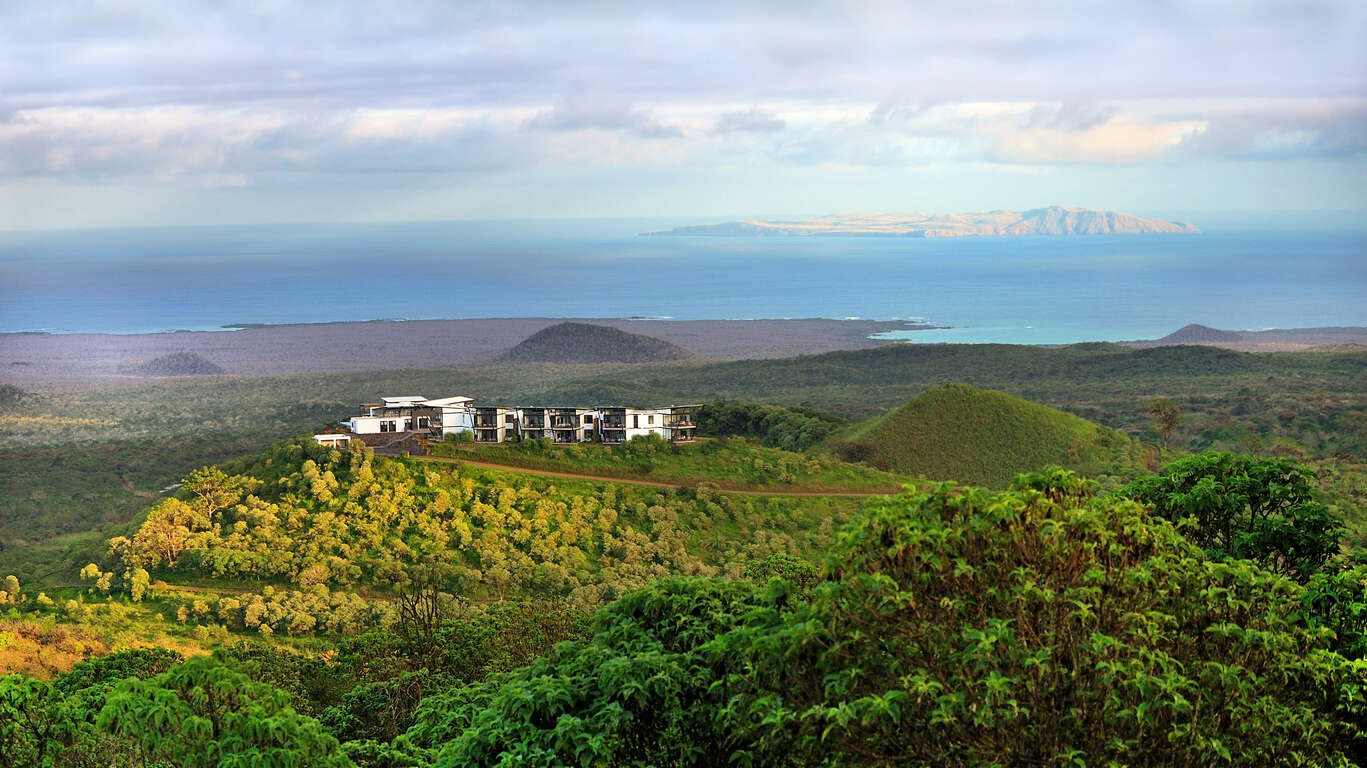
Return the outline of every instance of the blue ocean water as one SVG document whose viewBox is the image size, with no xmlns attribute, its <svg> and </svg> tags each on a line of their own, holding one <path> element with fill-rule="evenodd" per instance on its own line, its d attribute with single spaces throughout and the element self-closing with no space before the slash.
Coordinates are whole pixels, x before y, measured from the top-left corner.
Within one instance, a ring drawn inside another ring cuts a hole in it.
<svg viewBox="0 0 1367 768">
<path fill-rule="evenodd" d="M 484 317 L 668 317 L 678 319 L 820 317 L 923 318 L 951 329 L 900 334 L 918 341 L 1044 343 L 1155 338 L 1192 321 L 1227 329 L 1367 325 L 1367 230 L 1305 231 L 1215 231 L 1189 236 L 1024 237 L 944 239 L 639 237 L 637 233 L 679 222 L 594 221 L 324 225 L 0 233 L 0 331 L 96 332 L 121 333 L 217 329 L 227 324 Z"/>
</svg>

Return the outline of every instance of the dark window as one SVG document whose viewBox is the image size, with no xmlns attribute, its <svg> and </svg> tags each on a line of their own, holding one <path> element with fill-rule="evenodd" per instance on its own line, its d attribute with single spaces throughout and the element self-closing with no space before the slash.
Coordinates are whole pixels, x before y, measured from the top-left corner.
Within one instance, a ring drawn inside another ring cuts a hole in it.
<svg viewBox="0 0 1367 768">
<path fill-rule="evenodd" d="M 418 420 L 419 429 L 427 429 L 430 425 L 430 421 L 428 417 L 420 417 Z"/>
<path fill-rule="evenodd" d="M 404 420 L 404 430 L 409 431 L 413 430 L 413 418 L 408 418 Z"/>
<path fill-rule="evenodd" d="M 654 415 L 649 415 L 648 418 L 648 424 L 654 425 Z"/>
<path fill-rule="evenodd" d="M 633 414 L 633 428 L 639 428 L 639 414 Z"/>
</svg>

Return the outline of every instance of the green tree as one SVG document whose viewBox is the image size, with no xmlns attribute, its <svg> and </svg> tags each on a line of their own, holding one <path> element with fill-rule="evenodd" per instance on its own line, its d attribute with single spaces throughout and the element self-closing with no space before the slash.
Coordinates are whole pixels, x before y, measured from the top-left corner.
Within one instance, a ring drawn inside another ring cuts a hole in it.
<svg viewBox="0 0 1367 768">
<path fill-rule="evenodd" d="M 7 768 L 49 768 L 70 741 L 75 729 L 75 721 L 62 696 L 54 691 L 49 683 L 18 675 L 0 675 L 0 766 Z"/>
<path fill-rule="evenodd" d="M 1181 426 L 1181 415 L 1178 406 L 1171 401 L 1163 398 L 1156 398 L 1149 402 L 1146 409 L 1152 420 L 1153 427 L 1163 441 L 1163 446 L 1167 447 L 1170 439 Z"/>
<path fill-rule="evenodd" d="M 1159 476 L 1142 477 L 1119 491 L 1120 495 L 1150 505 L 1158 516 L 1183 525 L 1182 530 L 1213 558 L 1249 558 L 1275 571 L 1306 581 L 1338 553 L 1344 526 L 1325 505 L 1316 500 L 1314 471 L 1281 458 L 1262 458 L 1223 452 L 1206 452 L 1171 462 Z"/>
<path fill-rule="evenodd" d="M 1304 624 L 1298 585 L 1246 561 L 1213 562 L 1166 521 L 1153 519 L 1142 505 L 1116 496 L 1102 497 L 1067 473 L 1053 471 L 1022 477 L 1011 491 L 996 493 L 946 484 L 921 493 L 873 502 L 841 533 L 810 603 L 790 601 L 784 581 L 772 581 L 763 592 L 742 582 L 663 581 L 600 610 L 591 640 L 560 645 L 547 658 L 501 678 L 426 698 L 398 748 L 438 766 L 521 764 L 578 765 L 941 765 L 948 766 L 1121 764 L 1135 766 L 1232 764 L 1346 766 L 1362 716 L 1363 665 L 1332 652 L 1330 633 Z"/>
<path fill-rule="evenodd" d="M 304 765 L 342 768 L 353 764 L 342 753 L 336 739 L 325 733 L 315 720 L 299 714 L 287 705 L 288 695 L 268 685 L 261 684 L 211 658 L 195 658 L 175 666 L 153 678 L 124 680 L 109 694 L 97 721 L 98 726 L 117 736 L 134 741 L 150 761 L 161 761 L 184 768 L 281 768 Z"/>
<path fill-rule="evenodd" d="M 1300 626 L 1296 584 L 1247 562 L 1212 562 L 1166 522 L 1152 520 L 1143 507 L 1128 500 L 1051 492 L 1037 481 L 1000 494 L 948 486 L 873 504 L 842 533 L 827 562 L 827 583 L 775 633 L 733 632 L 718 639 L 717 660 L 730 659 L 727 708 L 733 739 L 748 765 L 813 764 L 978 766 L 1013 765 L 1345 765 L 1351 726 L 1339 697 L 1362 674 L 1327 648 L 1327 633 Z"/>
</svg>

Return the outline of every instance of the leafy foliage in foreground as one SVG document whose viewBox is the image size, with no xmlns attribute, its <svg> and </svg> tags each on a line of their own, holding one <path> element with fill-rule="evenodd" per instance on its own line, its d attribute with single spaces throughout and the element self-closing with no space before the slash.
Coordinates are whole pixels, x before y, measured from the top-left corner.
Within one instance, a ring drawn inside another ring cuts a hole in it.
<svg viewBox="0 0 1367 768">
<path fill-rule="evenodd" d="M 1360 659 L 1367 586 L 1359 569 L 1319 573 L 1306 587 L 1246 560 L 1212 559 L 1172 524 L 1120 495 L 1096 497 L 1096 484 L 1060 470 L 1019 477 L 1010 490 L 997 493 L 947 484 L 922 492 L 874 501 L 841 532 L 819 575 L 782 553 L 751 561 L 746 572 L 763 584 L 694 577 L 657 580 L 599 610 L 587 635 L 575 612 L 532 603 L 488 612 L 431 592 L 431 620 L 348 638 L 331 660 L 239 651 L 169 666 L 175 657 L 144 652 L 80 670 L 51 684 L 17 676 L 0 677 L 0 744 L 16 765 L 134 766 L 151 757 L 179 765 L 496 766 L 686 766 L 1081 765 L 1349 765 L 1363 757 L 1367 663 Z M 188 493 L 221 501 L 222 483 Z"/>
<path fill-rule="evenodd" d="M 1364 672 L 1330 649 L 1330 634 L 1301 625 L 1298 586 L 1248 562 L 1212 562 L 1167 523 L 1153 520 L 1134 502 L 1097 498 L 1065 477 L 1030 481 L 1028 488 L 996 494 L 951 486 L 874 504 L 843 532 L 810 605 L 790 601 L 782 581 L 763 591 L 708 581 L 662 582 L 603 611 L 593 638 L 499 681 L 425 701 L 403 745 L 436 758 L 436 765 L 592 764 L 747 765 L 977 765 L 1172 764 L 1345 765 L 1353 727 L 1345 717 Z"/>
<path fill-rule="evenodd" d="M 1270 569 L 1304 581 L 1325 568 L 1329 560 L 1338 554 L 1343 531 L 1343 523 L 1316 499 L 1314 471 L 1284 459 L 1264 459 L 1230 453 L 1210 452 L 1184 458 L 1167 465 L 1160 476 L 1141 477 L 1119 493 L 1151 506 L 1157 515 L 1174 522 L 1186 522 L 1188 535 L 1213 558 L 1251 559 Z"/>
</svg>

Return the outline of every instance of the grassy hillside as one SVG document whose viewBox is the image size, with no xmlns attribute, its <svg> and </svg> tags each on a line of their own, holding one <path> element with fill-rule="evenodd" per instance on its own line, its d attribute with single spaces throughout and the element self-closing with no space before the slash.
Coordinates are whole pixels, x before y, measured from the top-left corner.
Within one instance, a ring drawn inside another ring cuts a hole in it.
<svg viewBox="0 0 1367 768">
<path fill-rule="evenodd" d="M 860 492 L 899 493 L 910 479 L 862 465 L 837 461 L 828 456 L 794 452 L 761 446 L 736 436 L 675 445 L 658 438 L 637 438 L 617 447 L 594 444 L 555 445 L 544 439 L 494 445 L 448 443 L 432 446 L 433 455 L 532 469 L 667 483 L 688 486 L 711 484 L 728 489 L 784 492 Z"/>
<path fill-rule="evenodd" d="M 1081 418 L 1007 394 L 953 383 L 924 393 L 902 407 L 852 427 L 830 443 L 831 448 L 847 459 L 865 461 L 881 469 L 917 474 L 936 480 L 954 480 L 998 488 L 1005 487 L 1014 475 L 1052 464 L 1063 466 L 1090 477 L 1131 474 L 1142 467 L 1145 452 L 1138 442 L 1123 434 Z"/>
<path fill-rule="evenodd" d="M 287 590 L 386 590 L 422 567 L 441 566 L 449 573 L 449 592 L 478 600 L 514 596 L 565 599 L 588 608 L 653 579 L 673 575 L 740 575 L 750 562 L 774 554 L 814 559 L 830 543 L 834 528 L 851 516 L 864 500 L 846 497 L 737 496 L 700 489 L 688 491 L 568 478 L 551 478 L 471 466 L 373 457 L 370 451 L 338 452 L 303 438 L 274 446 L 262 455 L 191 475 L 176 495 L 153 506 L 132 538 L 116 538 L 97 563 L 111 574 L 140 567 L 171 583 L 211 583 L 222 588 L 262 582 Z"/>
<path fill-rule="evenodd" d="M 652 337 L 628 332 L 615 328 L 584 323 L 564 322 L 542 329 L 514 347 L 506 354 L 509 360 L 524 362 L 574 363 L 612 362 L 631 363 L 656 362 L 685 359 L 695 357 L 691 352 L 671 343 Z"/>
</svg>

